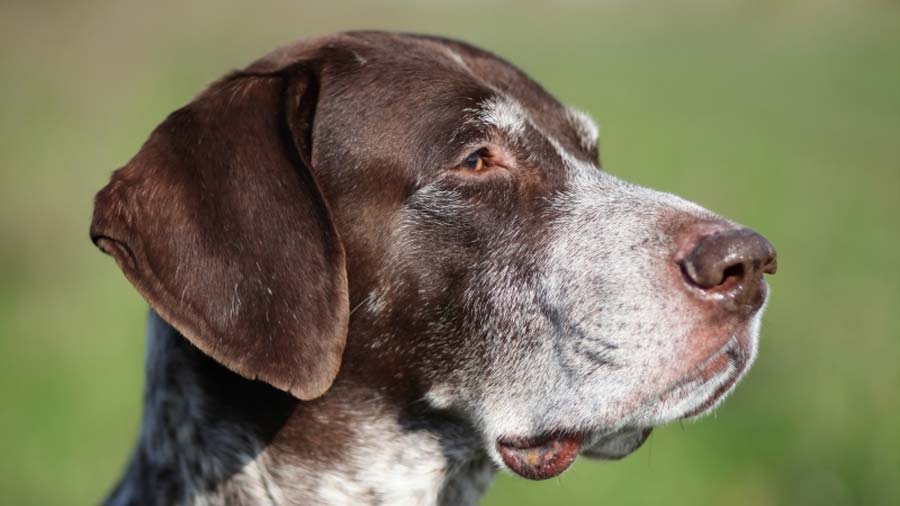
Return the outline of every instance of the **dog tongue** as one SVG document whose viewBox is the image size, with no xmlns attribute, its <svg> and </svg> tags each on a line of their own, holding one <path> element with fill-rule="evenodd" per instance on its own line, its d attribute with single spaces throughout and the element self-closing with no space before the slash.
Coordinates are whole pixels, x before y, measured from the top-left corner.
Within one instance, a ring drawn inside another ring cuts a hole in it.
<svg viewBox="0 0 900 506">
<path fill-rule="evenodd" d="M 582 440 L 581 436 L 557 436 L 539 439 L 519 440 L 507 440 L 501 439 L 497 444 L 498 451 L 508 467 L 516 473 L 526 478 L 536 480 L 547 479 L 558 475 L 567 469 L 576 458 L 581 448 Z"/>
</svg>

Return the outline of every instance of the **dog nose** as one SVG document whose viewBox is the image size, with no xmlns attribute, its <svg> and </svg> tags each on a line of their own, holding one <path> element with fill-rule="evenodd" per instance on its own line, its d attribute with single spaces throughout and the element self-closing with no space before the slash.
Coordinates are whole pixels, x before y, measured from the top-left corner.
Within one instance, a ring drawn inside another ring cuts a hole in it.
<svg viewBox="0 0 900 506">
<path fill-rule="evenodd" d="M 745 228 L 714 233 L 701 237 L 691 251 L 681 262 L 682 271 L 688 283 L 708 293 L 728 294 L 734 302 L 736 308 L 743 307 L 757 308 L 763 301 L 762 282 L 763 274 L 774 274 L 777 269 L 776 251 L 770 242 L 760 234 Z"/>
</svg>

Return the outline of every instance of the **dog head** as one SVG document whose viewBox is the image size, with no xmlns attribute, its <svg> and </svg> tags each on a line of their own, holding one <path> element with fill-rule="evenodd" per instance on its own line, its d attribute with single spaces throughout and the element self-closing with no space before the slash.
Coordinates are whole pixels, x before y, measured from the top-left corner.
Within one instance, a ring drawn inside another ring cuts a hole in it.
<svg viewBox="0 0 900 506">
<path fill-rule="evenodd" d="M 338 373 L 376 372 L 438 409 L 456 412 L 477 428 L 491 457 L 524 477 L 546 478 L 564 471 L 578 454 L 617 459 L 639 447 L 653 426 L 707 412 L 728 393 L 753 362 L 766 290 L 763 274 L 775 272 L 775 251 L 764 238 L 683 199 L 623 182 L 600 169 L 596 127 L 584 114 L 562 105 L 524 73 L 494 55 L 458 42 L 430 37 L 366 32 L 337 35 L 286 46 L 220 81 L 161 123 L 137 155 L 98 193 L 91 237 L 100 248 L 114 256 L 126 275 L 159 314 L 200 349 L 240 375 L 261 380 L 305 400 L 324 395 Z"/>
</svg>

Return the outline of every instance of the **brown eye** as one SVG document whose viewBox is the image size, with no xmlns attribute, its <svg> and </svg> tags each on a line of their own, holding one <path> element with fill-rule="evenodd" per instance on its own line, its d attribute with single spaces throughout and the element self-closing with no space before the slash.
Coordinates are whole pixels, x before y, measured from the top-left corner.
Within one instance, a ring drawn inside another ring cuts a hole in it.
<svg viewBox="0 0 900 506">
<path fill-rule="evenodd" d="M 484 155 L 485 154 L 483 149 L 470 154 L 463 162 L 461 166 L 469 170 L 476 171 L 480 171 L 484 169 L 485 165 Z"/>
</svg>

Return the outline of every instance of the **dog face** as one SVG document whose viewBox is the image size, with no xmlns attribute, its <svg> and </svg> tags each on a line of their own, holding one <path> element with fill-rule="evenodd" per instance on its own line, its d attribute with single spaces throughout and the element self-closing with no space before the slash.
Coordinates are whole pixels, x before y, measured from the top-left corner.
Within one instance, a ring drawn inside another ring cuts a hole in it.
<svg viewBox="0 0 900 506">
<path fill-rule="evenodd" d="M 112 255 L 154 308 L 193 343 L 231 369 L 308 399 L 324 394 L 336 376 L 378 372 L 384 384 L 465 418 L 479 431 L 488 454 L 525 478 L 548 478 L 565 470 L 578 454 L 617 459 L 638 448 L 655 425 L 708 412 L 731 390 L 753 361 L 766 287 L 762 275 L 775 269 L 775 252 L 764 238 L 685 200 L 624 182 L 600 169 L 595 126 L 585 115 L 564 106 L 516 68 L 490 54 L 457 42 L 418 36 L 360 32 L 309 41 L 281 49 L 219 83 L 163 123 L 140 152 L 98 196 L 92 238 Z"/>
</svg>

